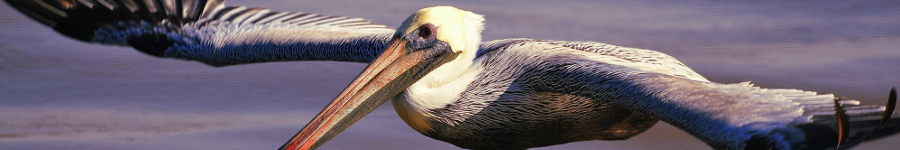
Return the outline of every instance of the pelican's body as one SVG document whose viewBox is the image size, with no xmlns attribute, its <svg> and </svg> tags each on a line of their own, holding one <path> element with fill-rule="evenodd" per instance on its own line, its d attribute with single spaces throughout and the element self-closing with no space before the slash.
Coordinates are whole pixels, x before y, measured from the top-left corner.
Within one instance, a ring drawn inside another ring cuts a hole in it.
<svg viewBox="0 0 900 150">
<path fill-rule="evenodd" d="M 200 61 L 215 66 L 260 62 L 296 60 L 333 60 L 371 63 L 349 87 L 282 148 L 287 149 L 313 149 L 323 144 L 379 105 L 390 99 L 400 117 L 415 130 L 429 137 L 469 149 L 523 149 L 586 140 L 622 140 L 641 133 L 660 120 L 673 124 L 718 149 L 808 149 L 847 148 L 867 139 L 895 133 L 900 124 L 897 117 L 891 118 L 892 107 L 874 106 L 858 106 L 858 101 L 838 99 L 833 95 L 790 89 L 763 89 L 746 83 L 724 84 L 710 82 L 674 58 L 656 51 L 623 47 L 594 42 L 576 42 L 515 39 L 481 42 L 482 15 L 446 6 L 430 7 L 415 12 L 395 30 L 357 18 L 271 11 L 259 8 L 225 7 L 221 1 L 143 1 L 125 1 L 110 4 L 103 1 L 48 1 L 6 0 L 18 9 L 68 36 L 85 41 L 132 46 L 150 55 Z M 79 18 L 90 18 L 97 14 L 117 14 L 110 18 L 80 22 Z"/>
<path fill-rule="evenodd" d="M 656 123 L 657 119 L 638 112 L 620 108 L 580 95 L 537 90 L 534 84 L 522 84 L 536 81 L 531 80 L 552 80 L 552 70 L 565 69 L 567 63 L 577 63 L 559 60 L 559 66 L 549 66 L 548 61 L 560 56 L 590 57 L 599 61 L 608 61 L 612 63 L 624 63 L 637 66 L 642 65 L 652 66 L 666 62 L 667 66 L 656 68 L 676 76 L 702 81 L 707 80 L 669 56 L 655 51 L 615 46 L 601 43 L 587 42 L 545 41 L 525 39 L 512 39 L 487 42 L 481 46 L 479 55 L 472 64 L 453 79 L 440 86 L 427 86 L 428 80 L 421 80 L 396 97 L 391 101 L 403 120 L 416 130 L 430 137 L 456 144 L 464 148 L 478 148 L 516 145 L 520 148 L 537 147 L 576 141 L 595 140 L 622 140 L 643 132 Z M 643 54 L 648 57 L 630 60 L 619 57 L 604 57 L 604 56 Z M 447 74 L 437 72 L 431 74 Z"/>
</svg>

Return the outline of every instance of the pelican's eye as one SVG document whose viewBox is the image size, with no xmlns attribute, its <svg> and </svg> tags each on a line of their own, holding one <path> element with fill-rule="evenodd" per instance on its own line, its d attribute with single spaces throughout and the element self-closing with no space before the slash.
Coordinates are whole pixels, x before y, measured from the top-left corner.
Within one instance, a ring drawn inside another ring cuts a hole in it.
<svg viewBox="0 0 900 150">
<path fill-rule="evenodd" d="M 428 23 L 423 25 L 418 28 L 418 35 L 424 39 L 426 39 L 432 37 L 434 34 L 434 30 L 435 26 L 432 24 Z"/>
</svg>

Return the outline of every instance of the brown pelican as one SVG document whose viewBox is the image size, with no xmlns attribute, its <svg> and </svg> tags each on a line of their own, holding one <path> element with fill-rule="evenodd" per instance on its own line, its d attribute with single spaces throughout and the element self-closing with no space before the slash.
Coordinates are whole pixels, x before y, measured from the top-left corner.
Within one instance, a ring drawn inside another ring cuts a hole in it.
<svg viewBox="0 0 900 150">
<path fill-rule="evenodd" d="M 896 132 L 899 125 L 891 107 L 859 105 L 857 101 L 845 99 L 832 95 L 792 89 L 767 89 L 755 87 L 748 83 L 724 84 L 710 82 L 672 57 L 656 51 L 616 46 L 602 43 L 512 39 L 481 42 L 482 17 L 474 13 L 447 6 L 425 8 L 410 16 L 396 31 L 361 19 L 303 13 L 275 12 L 266 9 L 235 6 L 226 7 L 219 1 L 108 1 L 102 0 L 44 1 L 6 0 L 24 13 L 68 36 L 84 41 L 131 46 L 150 55 L 200 61 L 215 66 L 260 62 L 298 60 L 325 60 L 371 62 L 370 66 L 331 104 L 282 148 L 287 149 L 313 149 L 323 144 L 375 108 L 390 99 L 403 120 L 415 130 L 427 136 L 469 149 L 523 149 L 578 141 L 623 139 L 639 134 L 660 120 L 673 124 L 718 149 L 822 149 L 849 148 L 864 140 L 889 135 Z"/>
</svg>

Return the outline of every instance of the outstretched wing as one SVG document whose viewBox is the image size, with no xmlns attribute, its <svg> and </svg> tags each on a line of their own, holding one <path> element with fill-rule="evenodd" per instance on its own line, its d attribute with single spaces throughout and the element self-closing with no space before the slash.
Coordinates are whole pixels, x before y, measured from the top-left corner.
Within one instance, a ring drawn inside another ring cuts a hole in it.
<svg viewBox="0 0 900 150">
<path fill-rule="evenodd" d="M 510 73 L 513 84 L 524 91 L 558 93 L 587 97 L 619 107 L 643 113 L 674 125 L 697 137 L 717 149 L 818 149 L 833 148 L 842 142 L 841 148 L 851 147 L 866 139 L 893 134 L 900 128 L 900 117 L 887 118 L 884 124 L 879 125 L 885 110 L 885 106 L 859 105 L 859 101 L 840 99 L 831 94 L 819 94 L 815 92 L 790 89 L 768 89 L 755 87 L 748 83 L 722 84 L 696 79 L 683 72 L 679 73 L 681 64 L 647 63 L 646 58 L 638 59 L 622 55 L 640 53 L 640 49 L 623 49 L 619 54 L 607 54 L 590 51 L 586 47 L 606 45 L 601 43 L 578 42 L 538 41 L 526 41 L 496 42 L 485 47 L 491 47 L 496 50 L 484 52 L 480 61 L 487 65 L 497 65 L 491 63 L 514 63 L 503 65 L 518 68 Z M 847 117 L 848 122 L 838 124 Z M 577 43 L 583 46 L 570 46 Z"/>
<path fill-rule="evenodd" d="M 303 60 L 326 60 L 360 62 L 368 62 L 375 58 L 388 41 L 394 30 L 383 25 L 375 24 L 361 18 L 321 15 L 310 13 L 273 11 L 263 8 L 249 8 L 242 6 L 224 6 L 223 0 L 25 0 L 5 0 L 9 4 L 30 17 L 54 29 L 62 34 L 82 41 L 129 46 L 149 55 L 199 61 L 215 66 L 221 66 L 248 63 L 278 61 Z"/>
</svg>

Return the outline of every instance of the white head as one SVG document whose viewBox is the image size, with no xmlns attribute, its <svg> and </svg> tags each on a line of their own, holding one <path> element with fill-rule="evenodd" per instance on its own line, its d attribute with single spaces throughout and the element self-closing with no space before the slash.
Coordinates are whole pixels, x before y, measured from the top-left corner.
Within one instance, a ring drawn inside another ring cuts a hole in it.
<svg viewBox="0 0 900 150">
<path fill-rule="evenodd" d="M 401 25 L 396 34 L 405 35 L 417 29 L 426 24 L 431 24 L 435 27 L 434 34 L 438 40 L 449 43 L 453 51 L 460 51 L 464 52 L 473 51 L 477 51 L 481 38 L 480 34 L 484 27 L 483 23 L 484 19 L 482 15 L 477 14 L 450 6 L 434 6 L 421 9 L 407 18 Z"/>
<path fill-rule="evenodd" d="M 407 41 L 410 45 L 414 45 L 418 42 L 427 42 L 429 37 L 433 38 L 432 40 L 437 42 L 436 46 L 448 46 L 451 51 L 455 53 L 460 53 L 456 58 L 436 68 L 417 82 L 415 86 L 435 87 L 443 85 L 457 78 L 466 69 L 471 66 L 478 52 L 481 40 L 481 32 L 484 28 L 484 19 L 482 15 L 477 14 L 450 6 L 434 6 L 421 9 L 407 18 L 403 23 L 395 34 L 395 36 Z M 428 37 L 422 37 L 421 35 L 429 34 L 429 30 L 433 34 Z M 412 50 L 416 47 L 410 47 Z"/>
<path fill-rule="evenodd" d="M 480 32 L 484 29 L 483 16 L 467 11 L 448 6 L 435 6 L 421 9 L 409 17 L 401 26 L 395 35 L 405 35 L 426 34 L 421 32 L 433 27 L 434 39 L 440 42 L 436 45 L 446 44 L 454 52 L 460 53 L 456 58 L 438 67 L 408 87 L 406 91 L 392 102 L 399 116 L 414 129 L 423 133 L 431 130 L 431 125 L 426 121 L 431 116 L 427 111 L 431 109 L 443 107 L 456 100 L 461 92 L 466 89 L 468 82 L 461 78 L 471 66 L 476 56 L 481 40 Z M 414 43 L 416 39 L 406 39 Z"/>
</svg>

